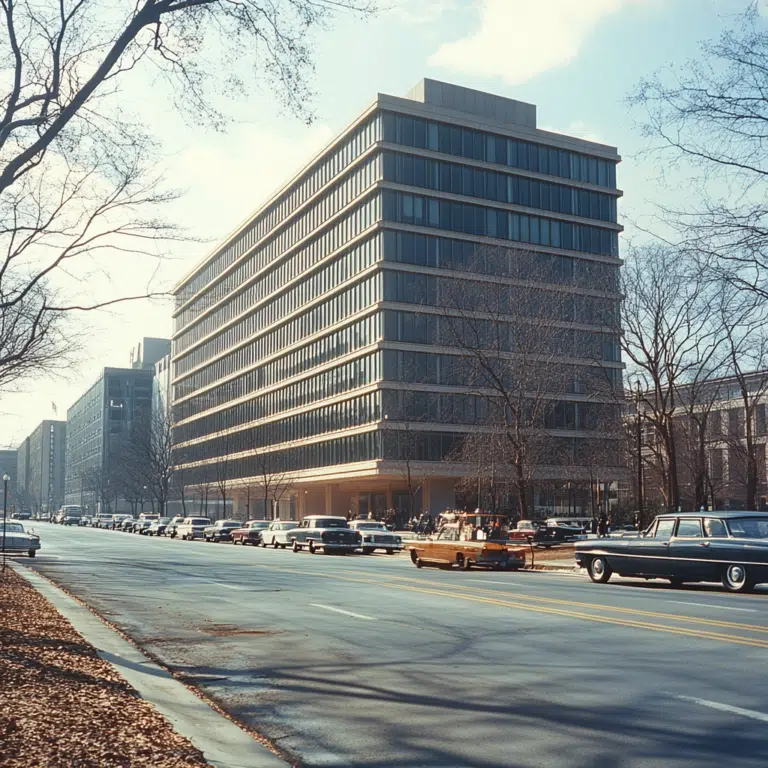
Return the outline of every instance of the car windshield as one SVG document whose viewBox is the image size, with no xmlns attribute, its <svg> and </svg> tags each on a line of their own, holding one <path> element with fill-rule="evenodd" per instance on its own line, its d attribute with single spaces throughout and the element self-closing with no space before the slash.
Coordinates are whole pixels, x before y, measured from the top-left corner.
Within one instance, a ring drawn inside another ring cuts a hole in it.
<svg viewBox="0 0 768 768">
<path fill-rule="evenodd" d="M 320 528 L 348 528 L 347 520 L 342 519 L 327 518 L 323 519 L 317 519 L 310 523 L 311 527 Z"/>
<path fill-rule="evenodd" d="M 754 517 L 734 518 L 726 521 L 732 536 L 742 538 L 768 539 L 768 516 L 764 517 Z"/>
<path fill-rule="evenodd" d="M 367 523 L 359 523 L 355 526 L 359 530 L 386 530 L 386 526 L 382 523 L 378 522 L 371 522 Z"/>
<path fill-rule="evenodd" d="M 157 524 L 166 524 L 170 522 L 170 518 L 159 518 L 158 520 L 154 521 L 156 525 Z"/>
<path fill-rule="evenodd" d="M 207 518 L 194 518 L 190 520 L 190 524 L 195 525 L 210 525 L 210 520 Z"/>
<path fill-rule="evenodd" d="M 221 523 L 221 527 L 226 528 L 237 528 L 241 527 L 241 523 L 236 521 L 226 521 Z"/>
<path fill-rule="evenodd" d="M 269 527 L 270 523 L 267 521 L 256 521 L 250 523 L 250 528 L 261 529 L 265 529 Z"/>
</svg>

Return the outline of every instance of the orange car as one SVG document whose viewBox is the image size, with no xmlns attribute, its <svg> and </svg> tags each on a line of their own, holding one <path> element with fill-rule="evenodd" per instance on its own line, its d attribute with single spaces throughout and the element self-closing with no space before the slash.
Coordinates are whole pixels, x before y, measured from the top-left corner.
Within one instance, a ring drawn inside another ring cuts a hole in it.
<svg viewBox="0 0 768 768">
<path fill-rule="evenodd" d="M 465 525 L 463 521 L 445 524 L 436 536 L 414 543 L 408 547 L 412 562 L 420 568 L 426 565 L 432 565 L 440 567 L 451 567 L 455 565 L 466 570 L 474 566 L 478 566 L 496 569 L 509 569 L 516 570 L 525 566 L 525 548 L 511 548 L 499 541 L 473 539 L 473 526 Z"/>
</svg>

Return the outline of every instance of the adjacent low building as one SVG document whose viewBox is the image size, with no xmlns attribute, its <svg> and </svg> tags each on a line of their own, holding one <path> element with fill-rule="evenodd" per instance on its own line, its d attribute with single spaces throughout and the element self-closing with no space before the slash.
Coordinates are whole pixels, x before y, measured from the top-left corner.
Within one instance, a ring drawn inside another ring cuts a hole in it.
<svg viewBox="0 0 768 768">
<path fill-rule="evenodd" d="M 601 308 L 617 318 L 619 269 L 616 167 L 621 158 L 612 147 L 538 129 L 534 105 L 426 79 L 405 98 L 381 95 L 317 157 L 176 286 L 172 358 L 172 404 L 177 463 L 189 487 L 212 487 L 223 478 L 239 500 L 272 494 L 271 485 L 290 485 L 279 501 L 282 514 L 376 512 L 412 505 L 435 512 L 456 504 L 456 485 L 470 470 L 450 459 L 467 434 L 482 428 L 483 400 L 457 372 L 461 351 L 445 343 L 440 331 L 446 309 L 441 288 L 456 280 L 501 281 L 557 305 L 563 331 L 558 352 L 563 366 L 591 366 L 620 390 L 622 373 L 617 322 L 606 323 Z M 552 510 L 575 497 L 570 481 L 599 476 L 605 482 L 621 470 L 586 463 L 579 448 L 595 435 L 594 396 L 577 376 L 547 425 L 553 441 L 568 445 L 569 467 L 542 464 L 531 484 L 531 511 Z M 538 282 L 515 280 L 517 254 L 540 266 Z M 510 271 L 483 273 L 478 253 L 502 254 Z M 420 406 L 418 419 L 402 412 L 403 391 Z M 582 487 L 573 509 L 586 506 L 589 491 Z"/>
</svg>

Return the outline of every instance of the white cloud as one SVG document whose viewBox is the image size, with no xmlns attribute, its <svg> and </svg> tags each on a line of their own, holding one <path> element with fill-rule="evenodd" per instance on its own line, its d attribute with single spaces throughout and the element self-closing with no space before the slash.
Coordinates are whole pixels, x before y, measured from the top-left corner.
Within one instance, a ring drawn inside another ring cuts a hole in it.
<svg viewBox="0 0 768 768">
<path fill-rule="evenodd" d="M 398 18 L 409 24 L 429 24 L 435 22 L 449 12 L 456 10 L 458 0 L 421 0 L 415 4 L 412 0 L 397 0 L 391 8 Z"/>
<path fill-rule="evenodd" d="M 606 145 L 613 146 L 611 142 L 598 134 L 589 126 L 583 121 L 577 120 L 572 122 L 564 128 L 557 128 L 544 125 L 537 126 L 542 130 L 550 132 L 563 134 L 574 137 L 580 138 L 584 140 Z"/>
<path fill-rule="evenodd" d="M 512 84 L 520 84 L 540 73 L 565 65 L 576 57 L 589 34 L 602 19 L 630 5 L 647 5 L 654 0 L 482 0 L 479 11 L 480 23 L 479 28 L 462 39 L 444 44 L 431 56 L 429 63 L 452 71 L 481 76 L 497 76 Z"/>
</svg>

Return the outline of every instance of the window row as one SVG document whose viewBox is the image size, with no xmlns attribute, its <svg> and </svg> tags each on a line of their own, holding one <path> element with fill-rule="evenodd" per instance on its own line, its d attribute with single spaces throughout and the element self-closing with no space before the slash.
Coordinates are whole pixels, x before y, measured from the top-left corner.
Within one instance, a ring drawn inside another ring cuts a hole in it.
<svg viewBox="0 0 768 768">
<path fill-rule="evenodd" d="M 333 179 L 381 137 L 381 119 L 377 116 L 358 127 L 333 153 L 315 165 L 276 202 L 257 216 L 244 232 L 240 233 L 235 241 L 229 244 L 186 284 L 176 298 L 177 308 L 206 285 L 307 200 Z"/>
<path fill-rule="evenodd" d="M 609 292 L 618 292 L 619 265 L 531 250 L 482 245 L 474 242 L 386 229 L 384 233 L 383 260 L 446 269 L 450 269 L 515 278 L 521 280 L 579 286 Z"/>
<path fill-rule="evenodd" d="M 616 162 L 526 141 L 508 138 L 490 133 L 410 116 L 385 112 L 383 116 L 383 141 L 507 166 L 616 189 Z"/>
<path fill-rule="evenodd" d="M 381 298 L 381 274 L 374 274 L 312 307 L 276 328 L 265 332 L 262 325 L 251 315 L 219 336 L 199 346 L 175 363 L 176 374 L 180 376 L 220 354 L 254 334 L 261 334 L 249 347 L 253 351 L 254 359 L 250 362 L 254 363 L 302 340 L 370 306 Z"/>
<path fill-rule="evenodd" d="M 384 273 L 384 300 L 467 311 L 485 311 L 498 314 L 551 319 L 564 322 L 610 326 L 617 326 L 619 321 L 619 302 L 600 297 L 589 296 L 554 290 L 547 290 L 498 282 L 493 283 L 474 281 L 463 278 L 447 278 L 427 274 L 386 269 Z"/>
<path fill-rule="evenodd" d="M 254 353 L 251 348 L 255 342 L 240 348 L 213 363 L 174 386 L 174 409 L 184 408 L 183 415 L 176 418 L 186 418 L 257 390 L 277 383 L 317 367 L 369 345 L 382 337 L 381 313 L 374 313 L 251 370 L 246 373 L 222 383 L 208 391 L 189 397 L 196 391 L 253 364 Z M 180 399 L 190 397 L 182 404 Z"/>
<path fill-rule="evenodd" d="M 450 346 L 456 346 L 456 342 L 466 339 L 465 344 L 469 345 L 477 341 L 481 349 L 507 351 L 507 347 L 514 348 L 517 341 L 515 323 L 498 322 L 495 329 L 491 320 L 473 319 L 471 328 L 465 329 L 462 324 L 469 321 L 458 317 L 449 318 L 431 314 L 390 310 L 384 310 L 384 340 L 411 343 Z M 595 331 L 584 331 L 567 328 L 539 329 L 533 328 L 529 333 L 530 339 L 540 346 L 542 353 L 555 354 L 609 362 L 620 362 L 619 336 Z M 546 338 L 535 338 L 542 335 L 546 332 Z"/>
<path fill-rule="evenodd" d="M 465 203 L 461 203 L 392 191 L 383 190 L 383 218 L 390 221 L 449 230 L 471 234 L 609 256 L 618 257 L 618 233 L 612 230 L 522 214 Z"/>
<path fill-rule="evenodd" d="M 384 156 L 383 175 L 384 180 L 449 193 L 484 199 L 611 222 L 617 222 L 616 197 L 608 194 L 570 187 L 489 170 L 409 155 L 386 152 Z"/>
<path fill-rule="evenodd" d="M 253 283 L 202 321 L 183 333 L 174 340 L 174 351 L 177 356 L 200 339 L 218 329 L 229 320 L 252 309 L 248 318 L 240 320 L 237 327 L 248 321 L 263 329 L 277 322 L 311 301 L 334 289 L 380 260 L 381 236 L 376 236 L 343 253 L 296 283 L 279 292 L 279 286 L 275 286 L 267 293 L 264 280 Z M 266 295 L 270 297 L 257 307 Z"/>
<path fill-rule="evenodd" d="M 177 445 L 174 451 L 177 460 L 183 463 L 203 460 L 304 439 L 318 435 L 364 425 L 381 419 L 381 391 L 371 393 L 264 424 L 220 436 L 194 444 Z"/>
<path fill-rule="evenodd" d="M 238 426 L 273 416 L 279 413 L 314 403 L 370 384 L 381 378 L 380 355 L 376 353 L 365 356 L 260 396 L 179 426 L 174 429 L 174 443 L 181 443 Z"/>
<path fill-rule="evenodd" d="M 263 477 L 265 472 L 272 474 L 296 472 L 304 470 L 373 460 L 381 458 L 381 444 L 380 433 L 374 429 L 368 432 L 342 437 L 331 440 L 323 440 L 308 444 L 235 459 L 227 463 L 228 473 L 232 479 Z M 217 477 L 217 463 L 206 465 L 185 470 L 185 479 L 189 485 L 215 482 Z M 184 455 L 180 452 L 175 454 L 177 461 L 184 460 Z"/>
<path fill-rule="evenodd" d="M 472 369 L 474 363 L 470 358 L 457 354 L 442 354 L 401 350 L 384 349 L 383 354 L 383 377 L 386 381 L 454 386 L 470 386 L 472 381 L 478 381 L 479 377 Z M 562 393 L 577 394 L 598 394 L 621 389 L 623 371 L 619 368 L 609 368 L 601 366 L 559 366 L 565 368 L 561 381 L 553 381 L 548 391 L 554 392 L 565 381 L 566 386 L 558 390 Z"/>
<path fill-rule="evenodd" d="M 373 157 L 342 180 L 283 227 L 272 232 L 247 259 L 244 276 L 242 269 L 234 270 L 245 277 L 250 277 L 268 265 L 298 242 L 328 223 L 329 219 L 369 189 L 381 175 L 379 169 L 382 161 L 377 157 Z M 181 314 L 193 319 L 210 306 L 212 301 L 208 294 L 221 298 L 226 293 L 222 286 L 214 285 Z M 367 228 L 374 221 L 369 214 L 365 215 Z M 181 318 L 177 318 L 177 330 L 182 327 Z M 226 283 L 233 287 L 241 283 L 232 284 L 231 280 Z M 336 245 L 340 246 L 344 240 Z"/>
<path fill-rule="evenodd" d="M 356 207 L 340 221 L 320 233 L 265 274 L 262 296 L 265 296 L 309 269 L 330 254 L 338 250 L 380 218 L 380 199 L 378 195 L 369 198 Z M 194 321 L 209 308 L 239 289 L 264 267 L 257 254 L 242 263 L 207 292 L 198 298 L 178 316 L 174 320 L 174 334 L 178 332 Z"/>
<path fill-rule="evenodd" d="M 462 425 L 485 425 L 492 426 L 499 423 L 496 416 L 500 403 L 481 395 L 453 393 L 438 393 L 409 390 L 400 391 L 387 389 L 382 391 L 382 413 L 390 420 L 426 423 L 446 423 Z M 616 423 L 617 415 L 615 406 L 611 404 L 562 401 L 538 402 L 541 409 L 540 422 L 545 429 L 595 430 L 608 421 Z"/>
</svg>

